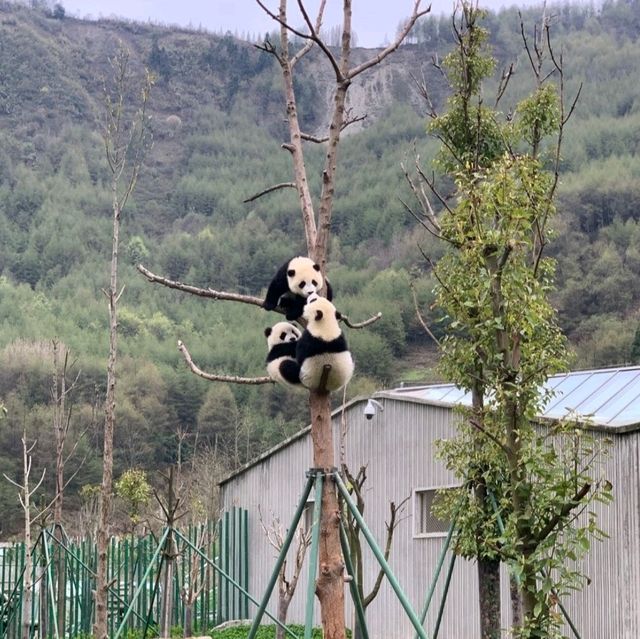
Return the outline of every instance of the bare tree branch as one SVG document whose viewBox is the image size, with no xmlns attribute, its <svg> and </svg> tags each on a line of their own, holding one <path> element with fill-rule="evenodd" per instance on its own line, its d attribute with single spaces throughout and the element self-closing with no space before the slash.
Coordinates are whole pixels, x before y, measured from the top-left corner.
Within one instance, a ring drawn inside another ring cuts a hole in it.
<svg viewBox="0 0 640 639">
<path fill-rule="evenodd" d="M 248 198 L 243 200 L 243 203 L 248 203 L 256 200 L 265 195 L 280 189 L 291 188 L 296 188 L 296 184 L 292 182 L 283 182 L 270 187 L 259 192 L 253 195 Z"/>
<path fill-rule="evenodd" d="M 411 496 L 409 495 L 402 500 L 397 506 L 392 500 L 389 505 L 390 509 L 390 517 L 389 522 L 385 522 L 387 532 L 385 544 L 384 554 L 383 554 L 385 561 L 388 561 L 390 554 L 395 530 L 399 522 L 398 515 L 402 510 L 407 502 L 409 501 Z M 381 586 L 384 575 L 384 571 L 380 567 L 374 585 L 369 593 L 364 598 L 362 603 L 365 608 L 374 600 L 378 593 Z"/>
<path fill-rule="evenodd" d="M 498 105 L 504 94 L 507 88 L 509 81 L 513 75 L 514 69 L 514 65 L 515 64 L 511 63 L 508 68 L 503 70 L 499 83 L 495 102 L 494 109 L 497 109 Z"/>
<path fill-rule="evenodd" d="M 223 300 L 234 301 L 262 307 L 263 299 L 258 297 L 214 290 L 210 288 L 202 288 L 185 284 L 154 274 L 143 266 L 139 264 L 136 268 L 140 272 L 151 282 L 160 284 L 164 286 L 189 293 L 197 296 L 219 300 Z"/>
<path fill-rule="evenodd" d="M 315 40 L 309 40 L 301 50 L 299 51 L 291 58 L 290 65 L 292 69 L 300 59 L 310 51 L 313 47 Z M 311 29 L 312 33 L 319 33 L 321 28 L 325 8 L 326 4 L 326 0 L 321 0 L 321 2 L 316 19 L 315 25 Z"/>
<path fill-rule="evenodd" d="M 346 78 L 351 79 L 366 70 L 378 64 L 399 47 L 411 30 L 419 18 L 427 14 L 431 11 L 431 5 L 420 12 L 419 8 L 422 0 L 415 0 L 414 7 L 411 15 L 405 24 L 404 28 L 399 32 L 394 42 L 377 55 L 365 62 L 348 71 Z"/>
<path fill-rule="evenodd" d="M 358 323 L 352 323 L 348 317 L 342 314 L 342 320 L 348 328 L 356 329 L 360 329 L 365 327 L 377 321 L 382 317 L 382 313 L 379 311 L 376 315 L 368 319 Z"/>
<path fill-rule="evenodd" d="M 414 306 L 415 311 L 419 322 L 425 331 L 438 347 L 440 348 L 441 345 L 439 340 L 435 336 L 428 326 L 421 313 L 419 307 L 418 303 L 417 296 L 413 282 L 410 282 L 410 287 L 412 295 Z"/>
<path fill-rule="evenodd" d="M 366 114 L 362 116 L 352 116 L 349 109 L 345 109 L 345 117 L 344 121 L 341 125 L 340 131 L 345 130 L 349 126 L 358 122 L 363 121 L 367 118 Z M 322 143 L 329 141 L 329 136 L 318 137 L 310 134 L 302 133 L 301 136 L 303 140 L 312 142 L 317 144 Z"/>
<path fill-rule="evenodd" d="M 437 113 L 434 106 L 429 93 L 424 75 L 424 71 L 420 71 L 422 76 L 420 80 L 410 72 L 410 76 L 416 87 L 419 93 L 426 103 L 428 108 L 427 114 L 433 119 L 437 117 Z M 436 66 L 435 61 L 434 62 L 434 66 Z"/>
<path fill-rule="evenodd" d="M 235 376 L 222 375 L 207 373 L 203 371 L 194 363 L 188 350 L 182 341 L 178 341 L 178 349 L 179 349 L 192 372 L 202 378 L 210 381 L 214 381 L 241 384 L 250 384 L 257 385 L 270 383 L 274 383 L 270 377 L 266 377 L 250 378 Z"/>
</svg>

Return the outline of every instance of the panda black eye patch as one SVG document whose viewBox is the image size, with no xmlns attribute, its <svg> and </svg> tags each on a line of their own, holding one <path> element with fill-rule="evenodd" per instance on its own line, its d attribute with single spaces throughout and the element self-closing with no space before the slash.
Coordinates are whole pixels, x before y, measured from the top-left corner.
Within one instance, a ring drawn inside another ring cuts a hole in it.
<svg viewBox="0 0 640 639">
<path fill-rule="evenodd" d="M 312 284 L 315 286 L 319 285 L 318 284 L 316 280 L 312 280 Z"/>
<path fill-rule="evenodd" d="M 282 332 L 280 336 L 280 338 L 283 342 L 285 340 L 287 335 L 286 332 Z"/>
<path fill-rule="evenodd" d="M 306 283 L 304 280 L 299 283 L 299 288 L 301 288 L 301 289 L 305 287 Z"/>
</svg>

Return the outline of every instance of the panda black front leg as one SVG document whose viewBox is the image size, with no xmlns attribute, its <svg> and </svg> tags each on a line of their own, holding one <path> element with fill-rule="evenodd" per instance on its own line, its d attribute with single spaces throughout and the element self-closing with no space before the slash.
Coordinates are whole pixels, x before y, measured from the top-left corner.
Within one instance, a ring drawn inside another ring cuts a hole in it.
<svg viewBox="0 0 640 639">
<path fill-rule="evenodd" d="M 275 309 L 278 306 L 280 299 L 289 289 L 287 277 L 287 270 L 289 262 L 288 262 L 283 265 L 279 269 L 269 285 L 264 303 L 263 304 L 263 308 L 270 311 Z"/>
<path fill-rule="evenodd" d="M 333 297 L 333 291 L 331 286 L 328 280 L 325 277 L 324 281 L 326 288 L 326 296 L 324 297 L 330 301 L 332 301 Z"/>
<path fill-rule="evenodd" d="M 287 320 L 292 321 L 298 320 L 303 314 L 304 307 L 307 299 L 299 296 L 288 297 L 285 308 L 285 315 Z"/>
</svg>

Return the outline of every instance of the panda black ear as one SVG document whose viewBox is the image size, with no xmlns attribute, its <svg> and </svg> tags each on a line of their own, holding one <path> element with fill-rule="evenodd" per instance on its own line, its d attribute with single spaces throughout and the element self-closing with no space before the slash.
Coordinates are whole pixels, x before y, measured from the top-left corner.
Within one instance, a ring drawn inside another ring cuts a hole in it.
<svg viewBox="0 0 640 639">
<path fill-rule="evenodd" d="M 320 269 L 319 265 L 314 263 L 313 267 L 316 271 L 320 271 Z"/>
<path fill-rule="evenodd" d="M 336 309 L 335 315 L 337 320 L 341 320 L 342 318 L 342 317 L 341 313 L 337 310 Z"/>
<path fill-rule="evenodd" d="M 267 327 L 266 329 L 265 327 L 264 333 L 265 337 L 269 337 L 272 331 L 272 329 L 271 327 Z"/>
<path fill-rule="evenodd" d="M 323 312 L 321 310 L 317 310 L 316 313 L 315 317 L 315 321 L 319 321 L 321 320 L 323 316 Z"/>
<path fill-rule="evenodd" d="M 293 277 L 295 275 L 295 271 L 294 269 L 290 269 L 287 271 L 287 275 L 290 277 Z"/>
</svg>

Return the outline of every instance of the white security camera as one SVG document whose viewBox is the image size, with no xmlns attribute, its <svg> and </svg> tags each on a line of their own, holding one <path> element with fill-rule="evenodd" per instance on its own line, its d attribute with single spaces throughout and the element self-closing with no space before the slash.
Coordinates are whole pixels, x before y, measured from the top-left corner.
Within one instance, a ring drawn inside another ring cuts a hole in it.
<svg viewBox="0 0 640 639">
<path fill-rule="evenodd" d="M 376 412 L 377 407 L 382 411 L 384 409 L 383 405 L 379 402 L 373 399 L 369 399 L 365 407 L 364 411 L 364 415 L 367 420 L 372 420 Z"/>
</svg>

